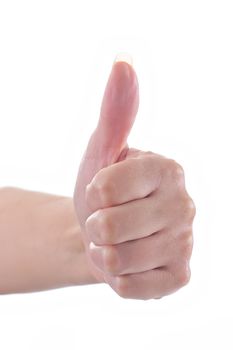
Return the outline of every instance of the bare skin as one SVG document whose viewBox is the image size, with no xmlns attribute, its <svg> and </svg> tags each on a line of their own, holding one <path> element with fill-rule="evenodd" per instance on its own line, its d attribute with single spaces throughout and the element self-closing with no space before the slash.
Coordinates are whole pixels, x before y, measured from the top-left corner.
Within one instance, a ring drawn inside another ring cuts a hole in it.
<svg viewBox="0 0 233 350">
<path fill-rule="evenodd" d="M 193 244 L 192 225 L 195 214 L 195 206 L 185 187 L 183 168 L 173 160 L 151 152 L 147 152 L 128 147 L 127 138 L 136 116 L 139 104 L 139 92 L 136 74 L 132 66 L 125 62 L 116 62 L 113 66 L 105 91 L 101 107 L 99 122 L 90 139 L 80 165 L 73 198 L 61 197 L 11 188 L 4 188 L 0 192 L 0 292 L 4 293 L 32 291 L 91 283 L 107 283 L 122 298 L 148 299 L 159 298 L 172 293 L 187 284 L 190 278 L 190 269 L 189 265 Z"/>
<path fill-rule="evenodd" d="M 38 291 L 61 287 L 84 284 L 95 283 L 97 282 L 87 267 L 86 256 L 83 243 L 81 237 L 80 227 L 75 213 L 72 198 L 65 197 L 31 191 L 10 187 L 0 188 L 0 294 Z"/>
</svg>

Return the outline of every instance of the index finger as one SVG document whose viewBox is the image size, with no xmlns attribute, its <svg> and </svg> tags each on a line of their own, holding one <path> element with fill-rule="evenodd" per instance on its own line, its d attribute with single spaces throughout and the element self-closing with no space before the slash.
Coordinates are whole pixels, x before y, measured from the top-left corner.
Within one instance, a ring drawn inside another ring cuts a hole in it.
<svg viewBox="0 0 233 350">
<path fill-rule="evenodd" d="M 147 156 L 143 157 L 126 159 L 102 169 L 95 175 L 91 182 L 86 188 L 86 202 L 89 208 L 93 211 L 100 209 L 118 205 L 137 199 L 145 198 L 159 187 L 161 176 L 162 163 L 163 159 L 152 157 L 154 156 Z"/>
</svg>

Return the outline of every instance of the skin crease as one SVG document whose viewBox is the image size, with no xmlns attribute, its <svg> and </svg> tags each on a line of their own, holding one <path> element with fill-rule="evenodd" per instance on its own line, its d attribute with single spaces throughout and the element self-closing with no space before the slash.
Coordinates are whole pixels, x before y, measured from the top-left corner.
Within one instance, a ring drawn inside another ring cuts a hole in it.
<svg viewBox="0 0 233 350">
<path fill-rule="evenodd" d="M 139 104 L 139 90 L 137 76 L 132 66 L 125 62 L 116 62 L 113 66 L 103 97 L 98 124 L 91 136 L 79 167 L 73 198 L 59 196 L 10 187 L 0 188 L 0 294 L 29 292 L 69 286 L 105 282 L 121 297 L 145 300 L 167 296 L 187 284 L 190 278 L 190 261 L 193 244 L 192 226 L 195 213 L 195 206 L 186 189 L 183 168 L 173 160 L 154 153 L 127 147 L 127 138 L 135 120 Z"/>
</svg>

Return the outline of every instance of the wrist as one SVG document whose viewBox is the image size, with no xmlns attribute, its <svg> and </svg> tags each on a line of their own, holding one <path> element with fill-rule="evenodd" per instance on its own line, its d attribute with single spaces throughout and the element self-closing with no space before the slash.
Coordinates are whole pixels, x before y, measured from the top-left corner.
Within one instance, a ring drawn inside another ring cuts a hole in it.
<svg viewBox="0 0 233 350">
<path fill-rule="evenodd" d="M 39 291 L 75 285 L 78 285 L 98 282 L 89 268 L 78 222 L 73 206 L 73 202 L 71 198 L 26 190 L 12 187 L 1 188 L 0 195 L 0 241 L 4 243 L 0 247 L 0 294 Z"/>
<path fill-rule="evenodd" d="M 87 258 L 86 249 L 82 237 L 81 227 L 80 226 L 74 208 L 72 199 L 67 198 L 67 205 L 69 212 L 69 217 L 72 219 L 67 227 L 64 235 L 64 239 L 63 246 L 67 250 L 69 258 L 68 259 L 67 272 L 66 279 L 68 277 L 67 284 L 75 286 L 78 285 L 92 284 L 104 282 L 97 278 L 93 272 L 91 265 Z"/>
</svg>

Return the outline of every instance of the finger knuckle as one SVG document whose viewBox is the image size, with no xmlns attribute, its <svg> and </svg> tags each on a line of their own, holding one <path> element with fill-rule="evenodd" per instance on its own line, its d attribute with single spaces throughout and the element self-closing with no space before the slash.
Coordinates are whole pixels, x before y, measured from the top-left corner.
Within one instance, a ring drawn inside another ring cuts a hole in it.
<svg viewBox="0 0 233 350">
<path fill-rule="evenodd" d="M 97 210 L 97 211 L 93 213 L 90 217 L 88 217 L 85 223 L 85 230 L 88 235 L 92 241 L 96 244 L 100 244 L 102 243 L 101 241 L 100 232 L 101 232 L 100 228 L 100 224 L 101 210 Z"/>
<path fill-rule="evenodd" d="M 113 227 L 111 215 L 110 215 L 105 211 L 108 209 L 99 209 L 96 211 L 86 220 L 85 225 L 85 229 L 87 233 L 95 244 L 100 244 L 102 245 L 107 244 L 113 244 L 113 236 L 112 238 Z"/>
<path fill-rule="evenodd" d="M 180 185 L 180 184 L 184 184 L 184 170 L 182 166 L 174 160 L 170 159 L 167 160 L 168 164 L 167 167 L 167 171 L 169 174 L 172 180 L 176 183 Z"/>
<path fill-rule="evenodd" d="M 117 274 L 119 269 L 119 259 L 117 251 L 115 247 L 113 246 L 107 246 L 109 247 L 105 247 L 103 259 L 104 259 L 104 265 L 106 272 L 110 273 L 111 274 Z"/>
<path fill-rule="evenodd" d="M 196 213 L 196 208 L 194 202 L 189 196 L 185 196 L 184 200 L 183 201 L 183 216 L 189 221 L 193 221 L 194 218 Z"/>
<path fill-rule="evenodd" d="M 145 156 L 154 157 L 155 155 L 155 153 L 151 151 L 144 151 L 140 153 L 142 154 L 141 155 L 144 157 Z"/>
<path fill-rule="evenodd" d="M 101 206 L 105 207 L 109 205 L 111 205 L 114 195 L 115 191 L 115 187 L 113 182 L 106 174 L 104 169 L 101 169 L 94 179 L 93 182 L 94 191 L 95 191 L 98 198 L 99 198 L 100 204 Z"/>
<path fill-rule="evenodd" d="M 183 235 L 181 244 L 181 248 L 180 255 L 182 258 L 183 259 L 189 260 L 191 256 L 193 248 L 193 236 L 191 231 L 189 231 L 189 232 L 184 235 Z"/>
<path fill-rule="evenodd" d="M 191 270 L 188 262 L 184 262 L 182 266 L 178 271 L 176 275 L 176 278 L 179 289 L 180 288 L 188 284 L 190 280 L 191 276 Z"/>
<path fill-rule="evenodd" d="M 128 278 L 126 277 L 128 276 L 117 276 L 116 279 L 116 291 L 119 296 L 126 299 L 129 298 L 130 298 L 130 283 Z"/>
<path fill-rule="evenodd" d="M 112 217 L 107 211 L 107 208 L 102 214 L 100 218 L 99 224 L 100 228 L 100 235 L 102 243 L 103 244 L 114 244 L 114 221 Z"/>
</svg>

